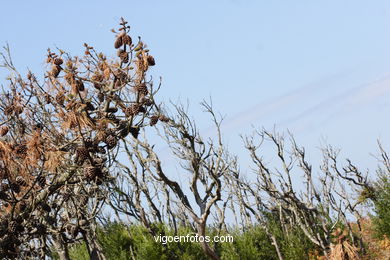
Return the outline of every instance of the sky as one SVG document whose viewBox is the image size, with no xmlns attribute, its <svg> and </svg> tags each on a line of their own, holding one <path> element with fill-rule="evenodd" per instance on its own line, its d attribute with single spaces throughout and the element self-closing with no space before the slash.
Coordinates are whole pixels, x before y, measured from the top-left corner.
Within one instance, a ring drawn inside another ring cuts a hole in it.
<svg viewBox="0 0 390 260">
<path fill-rule="evenodd" d="M 176 1 L 3 1 L 0 19 L 0 45 L 10 44 L 15 66 L 24 73 L 28 68 L 38 75 L 43 72 L 46 49 L 58 47 L 76 55 L 82 55 L 85 42 L 106 53 L 114 55 L 112 28 L 116 27 L 121 16 L 131 24 L 131 37 L 140 36 L 147 43 L 157 63 L 151 72 L 155 79 L 161 76 L 163 80 L 159 101 L 190 102 L 190 111 L 205 134 L 209 133 L 211 123 L 198 105 L 202 100 L 212 98 L 215 109 L 225 117 L 223 128 L 226 141 L 233 152 L 243 157 L 242 144 L 239 135 L 250 133 L 254 127 L 276 128 L 280 132 L 291 131 L 299 143 L 307 148 L 313 161 L 318 161 L 320 157 L 319 146 L 326 142 L 342 149 L 342 156 L 350 158 L 363 168 L 372 168 L 376 166 L 376 161 L 371 154 L 377 154 L 377 138 L 390 152 L 390 126 L 389 122 L 390 100 L 390 1 L 329 0 L 261 1 L 250 0 Z M 5 74 L 0 71 L 0 82 L 4 82 Z"/>
</svg>

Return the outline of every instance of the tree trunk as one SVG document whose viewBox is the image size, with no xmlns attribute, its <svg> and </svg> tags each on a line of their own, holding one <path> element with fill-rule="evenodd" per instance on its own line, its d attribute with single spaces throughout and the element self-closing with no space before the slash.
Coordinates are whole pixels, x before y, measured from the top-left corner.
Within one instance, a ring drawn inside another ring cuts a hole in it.
<svg viewBox="0 0 390 260">
<path fill-rule="evenodd" d="M 203 250 L 206 254 L 208 256 L 212 259 L 215 260 L 220 260 L 219 256 L 212 250 L 208 243 L 204 240 L 202 241 L 204 242 L 200 242 L 201 246 Z M 200 224 L 198 224 L 198 234 L 201 236 L 205 237 L 206 231 L 206 227 L 204 222 Z"/>
<path fill-rule="evenodd" d="M 59 258 L 61 260 L 70 260 L 68 248 L 67 246 L 62 239 L 62 238 L 60 234 L 53 236 L 54 244 L 54 246 L 56 250 L 57 254 L 58 252 Z"/>
<path fill-rule="evenodd" d="M 90 225 L 90 229 L 86 232 L 85 233 L 84 237 L 86 241 L 87 246 L 90 257 L 91 260 L 106 260 L 106 258 L 103 253 L 103 250 L 97 239 L 96 232 L 96 225 L 91 223 Z"/>
</svg>

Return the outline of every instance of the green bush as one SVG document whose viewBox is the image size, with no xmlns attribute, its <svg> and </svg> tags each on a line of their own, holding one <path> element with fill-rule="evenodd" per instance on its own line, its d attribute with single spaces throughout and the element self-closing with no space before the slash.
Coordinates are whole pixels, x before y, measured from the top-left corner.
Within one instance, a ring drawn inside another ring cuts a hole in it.
<svg viewBox="0 0 390 260">
<path fill-rule="evenodd" d="M 124 260 L 135 258 L 136 259 L 148 259 L 152 260 L 156 259 L 171 260 L 177 259 L 190 260 L 206 260 L 208 259 L 202 250 L 200 244 L 188 242 L 175 242 L 164 244 L 160 242 L 156 242 L 154 237 L 142 225 L 132 225 L 128 226 L 122 223 L 113 222 L 98 229 L 98 240 L 102 246 L 107 259 Z M 231 235 L 234 239 L 233 243 L 228 242 L 211 244 L 216 250 L 222 260 L 251 259 L 269 260 L 278 259 L 276 251 L 264 229 L 260 226 L 254 226 L 244 231 L 232 228 L 228 233 L 223 233 L 218 235 Z M 275 235 L 279 243 L 281 251 L 285 259 L 303 259 L 307 258 L 308 252 L 314 248 L 311 242 L 307 239 L 299 228 L 290 231 L 288 236 L 284 234 L 281 228 L 276 223 L 270 221 L 270 227 Z M 73 246 L 70 250 L 71 259 L 78 260 L 88 260 L 89 258 L 85 244 L 81 243 Z M 154 226 L 155 230 L 159 233 L 166 235 L 174 235 L 173 231 L 164 226 Z M 178 235 L 186 235 L 195 232 L 189 228 L 182 227 L 178 229 Z M 208 236 L 213 236 L 217 235 L 216 229 L 210 227 L 208 231 Z"/>
<path fill-rule="evenodd" d="M 374 204 L 374 208 L 375 216 L 372 218 L 373 220 L 375 230 L 378 237 L 382 237 L 385 235 L 390 238 L 390 209 L 389 211 L 390 205 L 390 181 L 388 177 L 384 175 L 381 175 L 376 185 Z"/>
<path fill-rule="evenodd" d="M 222 259 L 227 260 L 243 259 L 254 260 L 263 260 L 270 260 L 277 259 L 277 257 L 275 249 L 263 228 L 259 226 L 255 226 L 250 229 L 244 232 L 236 230 L 230 233 L 234 238 L 234 243 L 222 243 L 218 244 L 218 250 Z"/>
</svg>

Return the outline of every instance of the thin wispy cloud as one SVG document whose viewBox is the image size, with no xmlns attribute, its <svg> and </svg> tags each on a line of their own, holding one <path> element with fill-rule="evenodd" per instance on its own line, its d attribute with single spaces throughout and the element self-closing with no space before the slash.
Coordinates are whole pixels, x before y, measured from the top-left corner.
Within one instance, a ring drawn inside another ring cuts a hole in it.
<svg viewBox="0 0 390 260">
<path fill-rule="evenodd" d="M 327 76 L 309 84 L 303 86 L 299 88 L 280 96 L 273 99 L 269 101 L 259 103 L 248 108 L 229 118 L 227 118 L 223 125 L 224 130 L 228 131 L 241 126 L 246 125 L 251 125 L 259 119 L 263 117 L 268 117 L 288 107 L 293 104 L 299 103 L 306 99 L 315 92 L 322 89 L 329 87 L 332 83 L 337 81 L 348 75 L 348 72 L 345 71 Z"/>
</svg>

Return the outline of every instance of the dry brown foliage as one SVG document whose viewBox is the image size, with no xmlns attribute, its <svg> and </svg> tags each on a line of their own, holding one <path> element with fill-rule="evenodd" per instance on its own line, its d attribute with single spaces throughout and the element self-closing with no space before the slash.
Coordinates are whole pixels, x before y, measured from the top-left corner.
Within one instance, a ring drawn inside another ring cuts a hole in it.
<svg viewBox="0 0 390 260">
<path fill-rule="evenodd" d="M 134 137 L 140 129 L 149 124 L 148 117 L 155 122 L 158 108 L 154 100 L 154 96 L 160 87 L 153 88 L 153 82 L 147 78 L 147 70 L 156 63 L 146 46 L 140 39 L 134 44 L 129 34 L 130 27 L 122 18 L 118 31 L 112 30 L 116 34 L 114 47 L 118 49 L 117 58 L 109 58 L 85 43 L 85 56 L 73 56 L 60 49 L 53 51 L 48 49 L 46 62 L 49 69 L 40 81 L 31 71 L 25 77 L 19 74 L 12 62 L 8 46 L 4 49 L 2 66 L 10 71 L 10 76 L 0 95 L 0 259 L 24 258 L 42 258 L 49 253 L 49 247 L 53 246 L 57 248 L 62 259 L 68 259 L 67 245 L 81 239 L 86 241 L 90 254 L 98 259 L 105 259 L 95 239 L 95 219 L 106 197 L 107 192 L 103 187 L 112 180 L 109 170 L 123 139 L 129 135 Z"/>
</svg>

